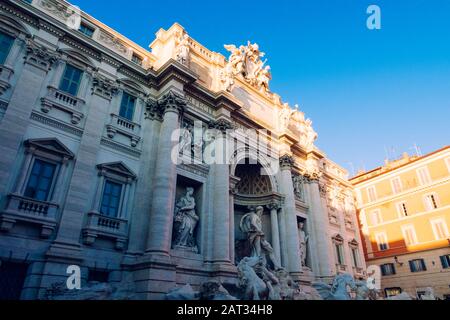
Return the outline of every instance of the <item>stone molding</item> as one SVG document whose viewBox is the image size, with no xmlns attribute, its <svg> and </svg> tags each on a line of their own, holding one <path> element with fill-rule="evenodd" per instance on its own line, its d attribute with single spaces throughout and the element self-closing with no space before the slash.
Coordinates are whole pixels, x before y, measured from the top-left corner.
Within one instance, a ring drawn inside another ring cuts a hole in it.
<svg viewBox="0 0 450 320">
<path fill-rule="evenodd" d="M 48 72 L 53 64 L 59 59 L 59 54 L 45 47 L 38 44 L 32 39 L 27 39 L 26 44 L 26 51 L 25 62 L 38 68 L 44 70 L 42 71 Z"/>
<path fill-rule="evenodd" d="M 118 93 L 118 85 L 112 80 L 96 72 L 93 76 L 92 89 L 92 93 L 101 97 L 108 100 L 111 100 L 114 95 Z"/>
</svg>

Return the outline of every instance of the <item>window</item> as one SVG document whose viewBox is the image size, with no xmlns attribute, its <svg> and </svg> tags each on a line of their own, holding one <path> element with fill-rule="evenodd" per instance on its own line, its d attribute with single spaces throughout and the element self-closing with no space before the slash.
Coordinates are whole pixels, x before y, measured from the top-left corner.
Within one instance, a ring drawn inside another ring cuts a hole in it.
<svg viewBox="0 0 450 320">
<path fill-rule="evenodd" d="M 429 172 L 427 167 L 422 167 L 424 168 L 419 168 L 417 171 L 417 173 L 419 180 L 420 185 L 426 185 L 432 182 L 431 181 L 431 180 Z"/>
<path fill-rule="evenodd" d="M 429 194 L 424 197 L 425 207 L 427 211 L 431 211 L 437 209 L 438 207 L 438 201 L 437 194 Z"/>
<path fill-rule="evenodd" d="M 60 84 L 60 85 L 59 89 L 72 95 L 75 96 L 78 94 L 79 87 L 81 82 L 83 71 L 77 68 L 67 64 Z"/>
<path fill-rule="evenodd" d="M 353 266 L 354 267 L 359 267 L 359 252 L 358 248 L 354 247 L 351 247 L 352 260 Z"/>
<path fill-rule="evenodd" d="M 143 59 L 139 56 L 135 54 L 133 54 L 132 57 L 132 62 L 133 62 L 138 65 L 142 65 L 142 63 Z"/>
<path fill-rule="evenodd" d="M 436 240 L 442 240 L 447 239 L 449 238 L 449 234 L 447 226 L 445 220 L 441 218 L 437 219 L 434 219 L 430 221 L 431 223 L 432 229 Z"/>
<path fill-rule="evenodd" d="M 107 216 L 112 217 L 117 217 L 118 215 L 121 196 L 122 190 L 122 184 L 117 183 L 107 180 L 105 182 L 102 199 L 100 213 Z"/>
<path fill-rule="evenodd" d="M 405 243 L 408 246 L 414 245 L 418 243 L 418 242 L 414 226 L 412 225 L 408 225 L 406 226 L 402 226 L 402 232 Z"/>
<path fill-rule="evenodd" d="M 400 218 L 407 217 L 408 215 L 408 210 L 406 204 L 406 202 L 401 202 L 396 204 L 397 208 L 398 217 Z"/>
<path fill-rule="evenodd" d="M 53 179 L 56 169 L 56 165 L 39 159 L 35 159 L 26 187 L 24 195 L 26 197 L 41 201 L 47 201 L 49 197 L 50 190 L 52 185 Z"/>
<path fill-rule="evenodd" d="M 376 233 L 375 237 L 378 247 L 379 250 L 382 251 L 388 250 L 389 248 L 386 232 Z"/>
<path fill-rule="evenodd" d="M 0 32 L 0 64 L 4 64 L 8 56 L 12 46 L 14 42 L 14 38 L 2 32 Z"/>
<path fill-rule="evenodd" d="M 82 33 L 89 37 L 92 37 L 94 32 L 94 29 L 84 24 L 81 24 L 79 30 Z"/>
<path fill-rule="evenodd" d="M 339 265 L 343 265 L 345 264 L 344 262 L 343 247 L 341 243 L 335 243 L 335 247 L 337 262 Z"/>
<path fill-rule="evenodd" d="M 402 289 L 398 287 L 394 287 L 392 288 L 386 288 L 385 290 L 385 294 L 387 298 L 399 295 L 402 293 Z"/>
<path fill-rule="evenodd" d="M 381 272 L 383 276 L 395 275 L 396 273 L 395 267 L 393 263 L 389 263 L 381 265 L 380 266 Z"/>
<path fill-rule="evenodd" d="M 424 259 L 416 259 L 414 260 L 410 260 L 409 263 L 410 268 L 411 272 L 415 273 L 416 272 L 427 271 Z"/>
<path fill-rule="evenodd" d="M 398 177 L 397 177 L 393 179 L 392 178 L 391 183 L 392 189 L 394 194 L 397 194 L 401 192 L 402 190 L 402 186 L 401 179 Z"/>
<path fill-rule="evenodd" d="M 376 190 L 374 186 L 372 186 L 367 188 L 367 191 L 369 202 L 372 202 L 376 200 L 377 199 Z"/>
<path fill-rule="evenodd" d="M 131 121 L 133 120 L 134 110 L 135 106 L 136 98 L 132 96 L 125 92 L 124 91 L 122 98 L 119 114 L 122 117 L 127 119 Z"/>
<path fill-rule="evenodd" d="M 442 266 L 443 269 L 447 269 L 450 268 L 450 254 L 442 256 L 440 258 Z"/>
<path fill-rule="evenodd" d="M 371 221 L 373 226 L 376 226 L 382 223 L 383 222 L 382 220 L 381 211 L 378 209 L 371 212 Z"/>
</svg>

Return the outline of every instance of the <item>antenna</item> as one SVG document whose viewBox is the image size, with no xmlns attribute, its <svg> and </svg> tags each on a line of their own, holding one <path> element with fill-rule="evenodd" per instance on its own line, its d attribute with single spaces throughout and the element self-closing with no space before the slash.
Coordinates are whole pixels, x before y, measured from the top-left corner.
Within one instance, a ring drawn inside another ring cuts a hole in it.
<svg viewBox="0 0 450 320">
<path fill-rule="evenodd" d="M 422 155 L 422 153 L 420 147 L 418 147 L 417 143 L 414 143 L 414 147 L 416 151 L 417 156 L 421 157 Z"/>
</svg>

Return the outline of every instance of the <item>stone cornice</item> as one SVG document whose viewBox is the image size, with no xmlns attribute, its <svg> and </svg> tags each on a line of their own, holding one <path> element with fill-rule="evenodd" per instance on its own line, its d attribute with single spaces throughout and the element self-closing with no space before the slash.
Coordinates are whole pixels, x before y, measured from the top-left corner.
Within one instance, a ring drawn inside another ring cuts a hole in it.
<svg viewBox="0 0 450 320">
<path fill-rule="evenodd" d="M 195 82 L 199 77 L 193 72 L 173 59 L 170 59 L 167 63 L 162 66 L 157 72 L 155 79 L 154 79 L 158 89 L 162 88 L 165 84 L 172 80 L 175 80 L 182 83 L 184 85 Z"/>
</svg>

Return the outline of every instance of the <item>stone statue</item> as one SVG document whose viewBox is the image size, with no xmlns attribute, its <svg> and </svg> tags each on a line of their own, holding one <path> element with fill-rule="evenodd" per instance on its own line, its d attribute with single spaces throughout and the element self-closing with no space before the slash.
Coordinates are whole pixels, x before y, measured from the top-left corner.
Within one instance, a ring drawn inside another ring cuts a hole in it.
<svg viewBox="0 0 450 320">
<path fill-rule="evenodd" d="M 300 246 L 300 251 L 301 263 L 303 267 L 306 267 L 307 251 L 307 246 L 309 239 L 309 235 L 307 235 L 304 229 L 304 222 L 299 222 L 298 225 L 299 242 Z"/>
<path fill-rule="evenodd" d="M 425 291 L 425 294 L 421 296 L 420 300 L 436 300 L 436 297 L 434 296 L 434 292 L 433 288 L 429 287 L 427 287 Z"/>
<path fill-rule="evenodd" d="M 309 119 L 307 119 L 306 122 L 306 126 L 305 133 L 306 131 L 305 144 L 306 148 L 312 148 L 314 144 L 314 143 L 318 136 L 316 132 L 314 130 L 312 126 L 312 121 Z"/>
<path fill-rule="evenodd" d="M 189 59 L 190 49 L 189 38 L 188 34 L 184 34 L 180 36 L 179 36 L 176 42 L 177 45 L 176 50 L 176 58 L 178 62 L 186 66 L 190 65 L 189 64 Z"/>
<path fill-rule="evenodd" d="M 243 290 L 243 300 L 280 300 L 280 297 L 276 293 L 273 287 L 273 283 L 278 284 L 277 278 L 269 271 L 268 271 L 262 258 L 258 257 L 244 257 L 237 266 L 239 280 L 238 287 Z"/>
<path fill-rule="evenodd" d="M 194 234 L 199 218 L 196 214 L 195 209 L 195 200 L 193 197 L 194 189 L 189 186 L 186 190 L 186 195 L 180 198 L 180 199 L 176 204 L 174 219 L 174 228 L 175 232 L 174 245 L 175 247 L 188 248 L 196 253 L 198 251 L 196 243 Z"/>
<path fill-rule="evenodd" d="M 258 44 L 251 44 L 249 40 L 246 46 L 240 46 L 239 48 L 234 45 L 224 45 L 225 49 L 231 53 L 227 63 L 221 73 L 221 79 L 224 85 L 225 90 L 230 91 L 234 82 L 235 77 L 240 76 L 248 83 L 267 95 L 270 95 L 269 82 L 271 79 L 270 66 L 265 66 L 266 62 L 261 60 L 261 59 L 265 54 L 259 50 Z"/>
<path fill-rule="evenodd" d="M 181 155 L 190 157 L 192 154 L 192 129 L 190 125 L 186 123 L 185 122 L 182 132 L 180 140 L 179 150 Z"/>
<path fill-rule="evenodd" d="M 279 130 L 283 132 L 287 130 L 289 126 L 292 115 L 294 111 L 289 107 L 288 103 L 284 103 L 280 112 L 279 117 L 280 122 L 279 123 Z"/>
<path fill-rule="evenodd" d="M 350 274 L 340 274 L 335 277 L 331 286 L 321 282 L 316 282 L 311 285 L 317 290 L 324 300 L 352 300 L 352 298 L 348 291 L 349 286 L 351 290 L 356 291 L 357 287 L 355 282 L 353 278 Z"/>
<path fill-rule="evenodd" d="M 265 66 L 259 73 L 257 79 L 257 84 L 259 88 L 260 91 L 267 94 L 270 92 L 269 87 L 269 82 L 271 79 L 270 66 Z"/>
<path fill-rule="evenodd" d="M 266 255 L 269 257 L 275 269 L 280 269 L 276 258 L 275 258 L 273 249 L 269 242 L 265 239 L 265 235 L 262 229 L 262 222 L 261 218 L 263 213 L 263 207 L 257 206 L 256 211 L 251 211 L 243 216 L 240 222 L 240 227 L 241 231 L 247 235 L 247 239 L 252 247 L 252 257 L 259 257 L 266 261 Z"/>
<path fill-rule="evenodd" d="M 292 181 L 293 180 L 294 193 L 296 197 L 300 200 L 304 201 L 304 194 L 303 179 L 301 176 L 297 175 L 293 175 Z"/>
</svg>

